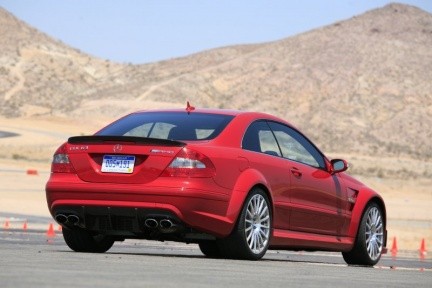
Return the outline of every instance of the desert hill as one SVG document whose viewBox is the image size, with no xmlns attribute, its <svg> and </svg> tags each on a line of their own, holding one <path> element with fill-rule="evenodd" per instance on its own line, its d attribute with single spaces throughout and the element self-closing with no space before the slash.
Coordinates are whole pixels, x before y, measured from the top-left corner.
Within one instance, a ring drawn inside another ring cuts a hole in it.
<svg viewBox="0 0 432 288">
<path fill-rule="evenodd" d="M 105 122 L 133 110 L 170 106 L 183 107 L 187 99 L 198 107 L 215 107 L 262 111 L 281 116 L 300 128 L 326 152 L 356 153 L 373 156 L 396 156 L 430 160 L 432 156 L 432 62 L 432 15 L 415 7 L 399 4 L 391 4 L 344 21 L 339 22 L 292 37 L 269 43 L 219 48 L 181 58 L 143 65 L 119 64 L 87 55 L 39 32 L 0 8 L 0 115 L 5 118 L 40 117 L 57 117 Z M 421 171 L 426 176 L 429 172 Z"/>
</svg>

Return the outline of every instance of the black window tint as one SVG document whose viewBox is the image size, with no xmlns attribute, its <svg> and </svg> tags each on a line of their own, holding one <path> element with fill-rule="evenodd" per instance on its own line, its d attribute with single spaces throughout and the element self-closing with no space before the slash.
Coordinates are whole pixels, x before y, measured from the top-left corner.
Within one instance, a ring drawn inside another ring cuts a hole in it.
<svg viewBox="0 0 432 288">
<path fill-rule="evenodd" d="M 234 117 L 230 115 L 199 113 L 173 112 L 144 112 L 132 114 L 120 119 L 98 132 L 97 135 L 122 136 L 132 136 L 176 140 L 208 140 L 217 137 Z"/>
<path fill-rule="evenodd" d="M 281 156 L 281 154 L 275 138 L 270 128 L 265 121 L 258 121 L 251 124 L 248 128 L 243 138 L 242 144 L 242 148 L 244 149 L 267 154 L 275 156 Z"/>
<path fill-rule="evenodd" d="M 281 149 L 283 157 L 292 160 L 306 164 L 311 166 L 325 168 L 325 162 L 323 157 L 319 151 L 315 147 L 311 142 L 300 133 L 294 129 L 290 127 L 277 123 L 273 122 L 269 122 L 270 127 L 272 129 Z"/>
</svg>

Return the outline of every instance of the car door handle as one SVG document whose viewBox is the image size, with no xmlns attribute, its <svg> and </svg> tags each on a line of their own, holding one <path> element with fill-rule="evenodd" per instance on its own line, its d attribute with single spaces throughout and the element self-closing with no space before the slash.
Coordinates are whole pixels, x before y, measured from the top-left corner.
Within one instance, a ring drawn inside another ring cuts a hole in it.
<svg viewBox="0 0 432 288">
<path fill-rule="evenodd" d="M 291 168 L 291 170 L 290 170 L 293 175 L 298 178 L 300 178 L 302 175 L 301 171 L 296 168 Z"/>
</svg>

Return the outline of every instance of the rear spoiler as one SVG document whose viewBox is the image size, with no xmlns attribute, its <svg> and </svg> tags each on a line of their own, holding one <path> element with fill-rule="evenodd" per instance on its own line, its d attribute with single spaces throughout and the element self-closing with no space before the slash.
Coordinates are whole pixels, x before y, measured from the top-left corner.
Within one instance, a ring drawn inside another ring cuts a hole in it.
<svg viewBox="0 0 432 288">
<path fill-rule="evenodd" d="M 127 142 L 148 145 L 156 145 L 176 147 L 181 147 L 186 145 L 186 143 L 178 141 L 165 139 L 149 138 L 144 137 L 126 136 L 108 136 L 94 135 L 92 136 L 76 136 L 68 138 L 68 143 L 73 144 L 84 144 L 91 143 L 98 144 L 96 143 L 115 142 Z"/>
</svg>

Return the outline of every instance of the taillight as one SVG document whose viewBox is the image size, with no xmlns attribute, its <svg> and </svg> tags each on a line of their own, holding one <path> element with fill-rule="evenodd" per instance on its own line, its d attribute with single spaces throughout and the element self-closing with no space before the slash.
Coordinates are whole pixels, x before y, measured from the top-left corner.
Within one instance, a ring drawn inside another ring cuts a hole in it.
<svg viewBox="0 0 432 288">
<path fill-rule="evenodd" d="M 209 178 L 215 176 L 215 168 L 213 164 L 209 158 L 203 154 L 192 150 L 191 149 L 183 148 L 176 156 L 170 164 L 165 170 L 162 175 L 168 177 L 186 177 Z"/>
<path fill-rule="evenodd" d="M 67 143 L 64 143 L 63 145 L 58 148 L 53 157 L 53 159 L 51 167 L 51 172 L 54 173 L 75 173 L 75 171 L 72 165 L 69 160 L 66 147 L 67 147 Z"/>
</svg>

